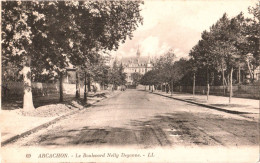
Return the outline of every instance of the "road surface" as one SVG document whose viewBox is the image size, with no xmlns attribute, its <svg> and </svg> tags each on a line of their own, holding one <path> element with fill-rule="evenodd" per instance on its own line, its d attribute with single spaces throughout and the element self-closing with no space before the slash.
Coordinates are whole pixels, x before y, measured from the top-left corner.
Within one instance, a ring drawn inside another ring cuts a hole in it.
<svg viewBox="0 0 260 163">
<path fill-rule="evenodd" d="M 245 118 L 235 114 L 230 114 L 171 99 L 140 90 L 127 90 L 113 97 L 104 100 L 89 108 L 82 110 L 78 113 L 67 117 L 48 127 L 19 140 L 11 145 L 17 146 L 56 146 L 54 147 L 70 146 L 127 146 L 131 145 L 146 148 L 157 146 L 171 147 L 176 146 L 258 146 L 258 137 L 257 122 Z"/>
</svg>

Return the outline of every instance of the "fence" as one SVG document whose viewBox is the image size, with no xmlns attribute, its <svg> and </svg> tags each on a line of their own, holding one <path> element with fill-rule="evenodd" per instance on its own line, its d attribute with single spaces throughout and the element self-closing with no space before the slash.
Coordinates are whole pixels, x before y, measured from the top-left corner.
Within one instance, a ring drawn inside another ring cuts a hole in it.
<svg viewBox="0 0 260 163">
<path fill-rule="evenodd" d="M 233 93 L 233 97 L 251 98 L 258 99 L 259 99 L 260 93 L 260 85 L 238 85 L 232 87 Z M 210 94 L 214 95 L 229 96 L 230 90 L 230 88 L 229 87 L 217 86 L 210 86 Z M 192 93 L 193 91 L 193 87 L 191 86 L 177 86 L 173 88 L 173 91 L 178 92 Z M 195 89 L 195 93 L 198 94 L 206 94 L 207 92 L 207 86 L 196 86 Z M 225 95 L 224 92 L 224 88 L 225 90 Z"/>
<path fill-rule="evenodd" d="M 34 97 L 37 96 L 44 96 L 48 95 L 59 94 L 59 84 L 57 83 L 46 83 L 32 82 L 32 93 Z M 23 97 L 23 82 L 3 82 L 1 88 L 1 94 L 3 98 L 19 97 Z M 63 93 L 68 94 L 76 94 L 76 84 L 73 84 L 63 83 Z M 100 91 L 101 89 L 100 85 L 97 83 L 92 83 L 91 88 L 93 91 L 95 86 L 96 91 Z M 84 95 L 84 85 L 80 85 L 80 94 Z"/>
<path fill-rule="evenodd" d="M 59 84 L 57 83 L 43 83 L 33 82 L 32 85 L 32 90 L 33 96 L 44 96 L 48 95 L 59 94 Z M 21 82 L 4 82 L 1 87 L 1 89 L 2 97 L 6 98 L 15 97 L 22 97 L 23 95 L 23 83 Z M 70 84 L 64 83 L 63 86 L 63 93 L 70 94 L 75 94 L 76 92 L 76 85 L 74 84 Z M 82 87 L 79 89 L 84 90 L 82 85 Z"/>
</svg>

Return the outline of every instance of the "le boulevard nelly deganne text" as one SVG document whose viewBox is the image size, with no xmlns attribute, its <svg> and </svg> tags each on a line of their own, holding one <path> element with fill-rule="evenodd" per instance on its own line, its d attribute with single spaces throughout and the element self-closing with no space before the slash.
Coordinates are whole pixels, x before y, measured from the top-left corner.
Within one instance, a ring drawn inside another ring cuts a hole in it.
<svg viewBox="0 0 260 163">
<path fill-rule="evenodd" d="M 74 154 L 62 153 L 41 153 L 38 155 L 38 159 L 51 158 L 70 158 L 68 157 L 77 158 L 111 158 L 127 158 L 150 157 L 155 157 L 154 153 L 150 152 L 149 152 L 146 154 L 128 153 L 102 153 L 98 154 L 92 153 L 76 153 L 73 155 Z"/>
</svg>

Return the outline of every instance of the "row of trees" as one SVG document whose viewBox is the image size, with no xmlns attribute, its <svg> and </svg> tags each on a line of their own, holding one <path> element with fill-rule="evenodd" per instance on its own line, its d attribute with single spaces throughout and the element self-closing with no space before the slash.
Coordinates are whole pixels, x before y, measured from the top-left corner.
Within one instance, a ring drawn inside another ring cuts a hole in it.
<svg viewBox="0 0 260 163">
<path fill-rule="evenodd" d="M 23 109 L 28 110 L 33 110 L 34 108 L 32 97 L 31 84 L 31 77 L 43 74 L 48 74 L 60 78 L 60 83 L 61 101 L 62 99 L 62 79 L 67 67 L 72 64 L 80 74 L 84 74 L 85 82 L 88 74 L 93 73 L 93 66 L 98 68 L 100 64 L 104 66 L 99 57 L 108 51 L 117 49 L 120 43 L 123 43 L 127 37 L 131 38 L 133 32 L 142 21 L 140 13 L 140 6 L 142 2 L 138 1 L 48 1 L 7 1 L 2 3 L 2 63 L 3 67 L 15 67 L 16 70 L 22 72 L 24 87 L 24 94 Z M 105 77 L 100 75 L 99 78 Z"/>
<path fill-rule="evenodd" d="M 122 63 L 120 64 L 116 61 L 115 60 L 112 67 L 111 67 L 107 77 L 107 79 L 109 82 L 109 84 L 112 84 L 113 88 L 112 88 L 113 90 L 117 88 L 117 86 L 124 85 L 126 84 L 126 73 L 124 73 L 124 69 Z"/>
<path fill-rule="evenodd" d="M 228 18 L 227 14 L 224 14 L 216 23 L 211 26 L 209 31 L 202 31 L 201 38 L 198 42 L 192 49 L 189 54 L 189 60 L 181 59 L 178 61 L 174 62 L 174 54 L 171 50 L 166 54 L 158 59 L 153 70 L 144 75 L 143 79 L 141 80 L 143 84 L 154 85 L 165 83 L 165 85 L 193 85 L 195 90 L 195 81 L 201 85 L 207 85 L 207 98 L 209 94 L 210 85 L 223 85 L 224 89 L 223 95 L 225 94 L 225 90 L 228 85 L 230 88 L 230 102 L 232 95 L 232 84 L 237 83 L 241 83 L 241 73 L 242 71 L 246 77 L 248 73 L 250 77 L 248 82 L 252 83 L 256 80 L 253 72 L 260 66 L 260 18 L 259 3 L 254 7 L 249 7 L 250 18 L 244 18 L 243 12 L 232 18 Z M 234 76 L 234 70 L 236 73 L 236 78 Z"/>
<path fill-rule="evenodd" d="M 144 85 L 151 85 L 155 86 L 155 89 L 159 89 L 158 88 L 162 89 L 164 84 L 164 86 L 165 91 L 169 89 L 172 93 L 173 87 L 174 86 L 179 85 L 182 79 L 183 80 L 186 74 L 187 76 L 191 68 L 190 60 L 189 62 L 188 60 L 181 58 L 180 60 L 176 61 L 176 56 L 172 49 L 165 54 L 166 55 L 161 56 L 155 61 L 153 70 L 149 71 L 141 78 L 140 83 Z"/>
<path fill-rule="evenodd" d="M 131 74 L 131 79 L 133 80 L 133 84 L 132 85 L 136 86 L 140 84 L 140 80 L 142 79 L 143 75 L 141 73 L 135 72 Z"/>
<path fill-rule="evenodd" d="M 116 88 L 121 85 L 125 85 L 126 81 L 126 73 L 125 75 L 123 66 L 116 61 L 114 61 L 112 66 L 108 64 L 110 58 L 104 57 L 100 55 L 95 62 L 93 62 L 89 63 L 85 69 L 76 69 L 76 98 L 80 98 L 80 83 L 84 83 L 84 102 L 87 102 L 87 95 L 88 91 L 86 90 L 91 90 L 91 80 L 92 80 L 98 83 L 104 88 L 105 86 L 112 85 L 112 91 Z"/>
</svg>

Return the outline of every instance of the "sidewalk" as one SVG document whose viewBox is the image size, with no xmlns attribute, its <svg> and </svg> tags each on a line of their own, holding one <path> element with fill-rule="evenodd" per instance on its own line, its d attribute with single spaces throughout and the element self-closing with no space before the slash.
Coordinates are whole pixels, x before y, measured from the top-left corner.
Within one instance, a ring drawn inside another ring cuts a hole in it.
<svg viewBox="0 0 260 163">
<path fill-rule="evenodd" d="M 85 107 L 74 100 L 72 100 L 66 103 L 53 104 L 51 103 L 43 106 L 37 107 L 33 114 L 35 115 L 24 115 L 22 109 L 14 109 L 13 107 L 9 110 L 1 110 L 0 115 L 0 119 L 1 141 L 2 145 L 9 141 L 15 139 L 24 135 L 29 134 L 29 131 L 34 132 L 41 128 L 42 128 L 54 123 L 60 119 L 66 116 L 75 113 Z M 110 97 L 119 93 L 119 91 L 111 92 L 107 91 L 105 92 L 96 92 L 97 96 L 93 96 L 92 93 L 88 99 L 88 105 L 91 105 L 104 99 Z"/>
<path fill-rule="evenodd" d="M 240 98 L 238 98 L 232 97 L 230 105 L 229 102 L 229 97 L 210 95 L 208 101 L 207 100 L 207 96 L 205 95 L 197 95 L 193 96 L 192 94 L 184 93 L 180 93 L 174 92 L 171 96 L 171 92 L 167 93 L 159 91 L 155 91 L 152 93 L 161 95 L 167 97 L 195 104 L 217 110 L 233 114 L 238 114 L 241 116 L 249 118 L 254 120 L 257 121 L 259 120 L 259 100 Z"/>
</svg>

